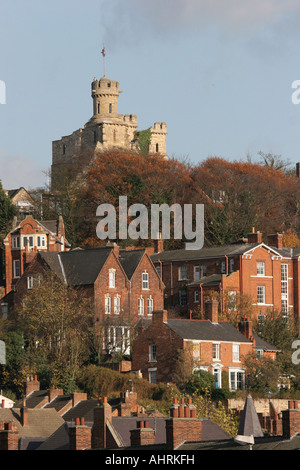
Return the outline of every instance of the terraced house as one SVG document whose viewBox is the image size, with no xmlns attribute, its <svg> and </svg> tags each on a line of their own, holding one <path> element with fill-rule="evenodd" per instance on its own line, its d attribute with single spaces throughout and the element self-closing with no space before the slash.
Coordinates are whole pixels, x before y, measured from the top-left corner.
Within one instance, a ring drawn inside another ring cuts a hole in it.
<svg viewBox="0 0 300 470">
<path fill-rule="evenodd" d="M 237 243 L 225 246 L 205 247 L 200 250 L 187 250 L 161 251 L 152 255 L 151 259 L 156 267 L 166 288 L 165 293 L 165 308 L 169 309 L 174 306 L 179 305 L 181 313 L 197 309 L 204 313 L 204 299 L 208 292 L 214 291 L 220 298 L 220 312 L 226 309 L 225 299 L 232 299 L 231 308 L 234 308 L 234 300 L 238 294 L 245 294 L 252 300 L 253 312 L 257 317 L 265 316 L 269 309 L 281 312 L 283 316 L 292 315 L 297 319 L 300 315 L 300 274 L 299 270 L 300 248 L 287 248 L 283 246 L 283 235 L 279 234 L 268 236 L 267 242 L 263 242 L 263 234 L 259 232 L 254 232 L 248 235 L 248 239 Z"/>
</svg>

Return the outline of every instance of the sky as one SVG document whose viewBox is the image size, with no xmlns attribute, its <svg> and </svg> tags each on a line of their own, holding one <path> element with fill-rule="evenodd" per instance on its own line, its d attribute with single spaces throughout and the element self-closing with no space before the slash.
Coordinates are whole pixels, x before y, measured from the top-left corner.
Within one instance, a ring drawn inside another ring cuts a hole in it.
<svg viewBox="0 0 300 470">
<path fill-rule="evenodd" d="M 195 165 L 211 156 L 218 156 L 231 161 L 251 159 L 257 161 L 259 152 L 276 154 L 295 165 L 300 159 L 300 103 L 292 101 L 292 83 L 300 79 L 300 0 L 84 0 L 53 0 L 46 2 L 39 0 L 1 0 L 0 11 L 0 180 L 4 189 L 15 189 L 22 186 L 28 189 L 46 186 L 52 158 L 52 141 L 83 127 L 92 115 L 91 83 L 94 77 L 101 78 L 105 72 L 101 52 L 104 44 L 106 50 L 105 73 L 110 79 L 119 81 L 122 92 L 119 98 L 118 112 L 122 114 L 137 114 L 139 130 L 146 129 L 157 121 L 168 123 L 167 152 L 170 158 L 185 159 Z"/>
</svg>

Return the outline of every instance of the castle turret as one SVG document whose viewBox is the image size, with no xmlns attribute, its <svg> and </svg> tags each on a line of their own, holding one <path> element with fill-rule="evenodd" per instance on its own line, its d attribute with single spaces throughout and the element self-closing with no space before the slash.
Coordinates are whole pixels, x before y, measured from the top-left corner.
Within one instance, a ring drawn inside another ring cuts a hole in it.
<svg viewBox="0 0 300 470">
<path fill-rule="evenodd" d="M 93 101 L 93 115 L 92 120 L 100 122 L 104 120 L 118 120 L 123 119 L 123 116 L 118 114 L 117 110 L 119 94 L 122 93 L 119 89 L 119 82 L 111 80 L 107 77 L 103 76 L 100 80 L 94 79 L 91 85 L 91 94 Z"/>
</svg>

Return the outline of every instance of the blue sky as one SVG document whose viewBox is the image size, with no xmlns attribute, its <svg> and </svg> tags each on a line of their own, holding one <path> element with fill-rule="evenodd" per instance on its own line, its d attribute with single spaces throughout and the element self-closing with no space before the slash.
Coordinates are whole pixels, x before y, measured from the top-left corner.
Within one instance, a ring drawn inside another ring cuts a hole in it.
<svg viewBox="0 0 300 470">
<path fill-rule="evenodd" d="M 46 2 L 39 0 L 2 0 L 0 8 L 0 80 L 6 85 L 6 104 L 0 104 L 0 178 L 4 188 L 11 189 L 22 186 L 29 188 L 44 186 L 47 180 L 45 173 L 51 166 L 51 142 L 83 126 L 92 116 L 92 101 L 90 95 L 90 85 L 95 75 L 98 79 L 103 75 L 102 44 L 106 49 L 106 76 L 120 82 L 119 114 L 137 114 L 139 130 L 149 127 L 156 121 L 165 121 L 168 127 L 167 150 L 170 157 L 186 158 L 195 164 L 214 154 L 230 160 L 246 159 L 248 154 L 255 162 L 259 151 L 279 155 L 295 164 L 300 158 L 300 106 L 292 103 L 292 82 L 300 79 L 300 0 L 147 0 L 65 0 Z"/>
</svg>

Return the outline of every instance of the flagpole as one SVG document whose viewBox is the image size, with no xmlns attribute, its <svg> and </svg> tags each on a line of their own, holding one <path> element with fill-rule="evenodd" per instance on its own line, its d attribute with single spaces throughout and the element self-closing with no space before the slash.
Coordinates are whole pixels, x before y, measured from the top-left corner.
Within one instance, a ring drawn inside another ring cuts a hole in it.
<svg viewBox="0 0 300 470">
<path fill-rule="evenodd" d="M 103 61 L 104 75 L 105 77 L 105 57 L 106 53 L 104 45 L 103 44 L 103 48 L 101 52 L 101 53 L 103 57 Z"/>
</svg>

